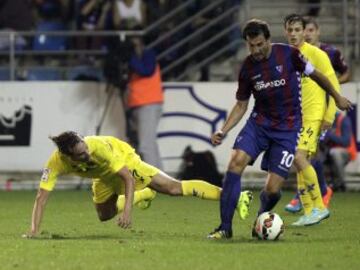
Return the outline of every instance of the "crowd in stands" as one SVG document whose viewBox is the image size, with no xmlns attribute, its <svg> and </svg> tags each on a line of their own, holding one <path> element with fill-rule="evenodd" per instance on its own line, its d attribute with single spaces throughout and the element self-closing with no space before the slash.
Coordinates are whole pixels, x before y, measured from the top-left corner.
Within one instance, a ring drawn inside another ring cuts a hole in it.
<svg viewBox="0 0 360 270">
<path fill-rule="evenodd" d="M 0 3 L 0 51 L 5 52 L 10 50 L 10 41 L 9 36 L 5 33 L 1 34 L 1 32 L 17 31 L 39 31 L 39 34 L 31 36 L 16 34 L 15 48 L 18 52 L 22 50 L 45 51 L 84 50 L 106 50 L 107 39 L 102 36 L 86 35 L 83 34 L 73 37 L 57 35 L 47 35 L 43 32 L 50 31 L 63 31 L 72 30 L 85 31 L 110 30 L 131 30 L 144 28 L 149 22 L 149 20 L 156 20 L 156 14 L 165 13 L 169 6 L 167 1 L 157 0 L 146 1 L 140 0 L 2 0 Z M 1 66 L 8 66 L 8 56 L 4 53 L 1 57 Z M 84 60 L 93 59 L 87 56 L 83 57 L 79 56 L 78 64 L 84 64 Z M 49 76 L 49 71 L 46 71 L 48 80 L 57 79 L 57 76 Z M 7 78 L 8 69 L 5 69 L 5 75 L 0 76 L 3 80 Z M 32 57 L 32 60 L 44 60 L 44 57 Z M 37 77 L 27 73 L 26 77 L 29 79 Z"/>
<path fill-rule="evenodd" d="M 0 31 L 24 31 L 35 30 L 43 31 L 76 30 L 90 31 L 101 30 L 131 30 L 137 27 L 145 27 L 149 22 L 149 20 L 156 20 L 156 14 L 166 13 L 165 6 L 167 1 L 148 1 L 138 0 L 2 0 L 0 4 Z M 74 41 L 70 45 L 69 41 L 62 43 L 63 48 L 54 46 L 54 49 L 62 49 L 74 46 L 77 48 L 101 48 L 102 43 L 102 39 L 90 39 L 87 38 Z M 32 45 L 30 43 L 26 45 L 22 44 L 27 48 Z M 3 44 L 0 48 L 7 48 Z M 39 44 L 35 45 L 33 40 L 33 46 L 39 46 Z"/>
<path fill-rule="evenodd" d="M 2 0 L 0 4 L 0 31 L 23 31 L 38 30 L 42 31 L 75 30 L 91 31 L 102 30 L 131 30 L 143 28 L 152 23 L 171 11 L 175 7 L 184 2 L 179 0 L 116 0 Z M 66 46 L 73 46 L 81 48 L 100 48 L 102 43 L 100 39 L 81 39 L 69 44 L 63 44 Z M 198 9 L 203 7 L 206 1 L 194 1 L 194 4 L 190 5 L 185 16 L 190 15 Z M 200 24 L 207 18 L 200 18 L 196 23 Z M 185 17 L 184 16 L 177 16 L 177 23 Z"/>
<path fill-rule="evenodd" d="M 74 0 L 1 0 L 0 7 L 0 52 L 9 51 L 10 45 L 9 36 L 1 32 L 16 31 L 42 31 L 32 36 L 16 34 L 15 48 L 18 52 L 22 50 L 31 51 L 47 51 L 82 50 L 82 54 L 76 54 L 77 64 L 93 65 L 92 58 L 85 52 L 89 50 L 101 52 L 108 51 L 113 40 L 105 36 L 90 34 L 86 36 L 86 31 L 113 30 L 142 30 L 158 20 L 185 2 L 180 0 Z M 199 16 L 175 34 L 157 43 L 154 49 L 162 52 L 176 42 L 183 39 L 206 25 L 215 16 L 221 15 L 225 9 L 240 3 L 242 0 L 229 0 L 208 12 Z M 197 0 L 188 5 L 171 20 L 146 35 L 145 43 L 149 44 L 165 33 L 173 29 L 200 10 L 207 7 L 209 1 Z M 176 60 L 201 39 L 205 40 L 210 38 L 224 27 L 214 24 L 195 39 L 181 47 L 166 54 L 160 61 L 160 65 L 164 66 Z M 43 32 L 67 31 L 68 30 L 84 31 L 83 33 L 74 37 L 47 34 Z M 224 39 L 219 41 L 225 43 L 229 39 L 240 38 L 239 30 L 233 31 Z M 205 50 L 199 54 L 194 61 L 200 61 L 212 52 Z M 0 66 L 8 65 L 8 56 L 4 53 L 0 57 Z M 207 67 L 202 69 L 201 80 L 208 80 L 209 75 Z M 227 16 L 220 24 L 227 25 L 232 18 Z M 186 65 L 180 65 L 176 72 L 180 72 L 185 69 Z M 36 56 L 31 59 L 42 60 L 45 58 Z M 219 47 L 217 43 L 216 46 L 211 46 L 212 50 Z M 58 57 L 62 62 L 64 58 Z M 52 57 L 51 67 L 54 62 Z"/>
</svg>

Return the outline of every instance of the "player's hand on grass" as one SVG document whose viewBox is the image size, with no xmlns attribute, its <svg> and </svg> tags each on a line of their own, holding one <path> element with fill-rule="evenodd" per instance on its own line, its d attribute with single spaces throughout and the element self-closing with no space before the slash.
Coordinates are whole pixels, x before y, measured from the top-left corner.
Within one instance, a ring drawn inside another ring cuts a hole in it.
<svg viewBox="0 0 360 270">
<path fill-rule="evenodd" d="M 348 99 L 342 96 L 340 96 L 340 98 L 336 100 L 335 101 L 338 108 L 342 110 L 346 110 L 348 111 L 353 109 L 352 104 Z"/>
<path fill-rule="evenodd" d="M 223 131 L 220 130 L 216 131 L 216 132 L 212 134 L 211 139 L 211 141 L 213 145 L 217 145 L 221 144 L 223 137 L 224 139 L 224 135 Z"/>
<path fill-rule="evenodd" d="M 131 227 L 131 218 L 130 214 L 125 211 L 120 215 L 119 219 L 118 217 L 118 222 L 117 222 L 120 227 L 126 229 Z"/>
</svg>

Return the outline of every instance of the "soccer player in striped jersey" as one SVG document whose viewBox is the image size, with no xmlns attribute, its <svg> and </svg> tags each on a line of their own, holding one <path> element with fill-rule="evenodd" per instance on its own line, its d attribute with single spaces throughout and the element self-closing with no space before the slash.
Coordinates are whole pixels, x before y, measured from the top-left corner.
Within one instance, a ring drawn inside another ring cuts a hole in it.
<svg viewBox="0 0 360 270">
<path fill-rule="evenodd" d="M 305 41 L 317 47 L 326 52 L 330 59 L 332 65 L 337 75 L 340 84 L 348 82 L 350 78 L 350 69 L 345 61 L 343 56 L 339 49 L 332 45 L 326 43 L 320 42 L 319 38 L 320 36 L 320 28 L 316 20 L 312 17 L 306 17 L 305 36 Z"/>
<path fill-rule="evenodd" d="M 305 226 L 317 224 L 321 221 L 329 217 L 330 213 L 323 202 L 316 173 L 309 160 L 316 152 L 319 137 L 321 132 L 331 127 L 334 120 L 336 109 L 334 101 L 330 96 L 328 103 L 322 85 L 308 77 L 302 77 L 301 84 L 303 89 L 302 94 L 302 99 L 303 121 L 299 144 L 294 163 L 297 170 L 297 176 L 298 190 L 304 210 L 304 215 L 292 225 L 297 226 Z M 300 51 L 315 68 L 322 72 L 329 80 L 334 89 L 339 93 L 340 87 L 335 72 L 332 67 L 329 58 L 325 52 L 315 46 L 305 42 L 305 20 L 301 15 L 295 14 L 290 14 L 284 18 L 284 22 L 285 34 L 289 43 L 299 49 Z"/>
<path fill-rule="evenodd" d="M 42 175 L 38 193 L 34 204 L 30 231 L 22 236 L 30 238 L 34 237 L 38 234 L 44 211 L 50 192 L 54 189 L 58 176 L 71 174 L 83 177 L 92 178 L 93 199 L 100 221 L 105 221 L 111 219 L 119 213 L 118 225 L 123 228 L 129 228 L 131 224 L 132 205 L 150 201 L 155 198 L 156 191 L 175 196 L 195 196 L 203 199 L 216 200 L 220 199 L 221 188 L 200 180 L 179 181 L 169 176 L 155 167 L 142 161 L 130 145 L 116 138 L 108 136 L 91 136 L 83 137 L 72 130 L 50 138 L 59 147 L 52 154 L 47 163 Z M 245 219 L 248 215 L 249 202 L 252 198 L 251 192 L 244 190 L 239 201 L 238 210 L 241 219 Z M 141 205 L 146 208 L 149 204 Z"/>
<path fill-rule="evenodd" d="M 243 36 L 249 48 L 250 54 L 244 61 L 239 74 L 236 96 L 237 101 L 222 128 L 212 135 L 212 141 L 213 145 L 220 145 L 226 134 L 242 119 L 247 109 L 251 94 L 255 99 L 255 104 L 247 122 L 238 135 L 235 141 L 232 154 L 224 180 L 220 203 L 221 225 L 207 236 L 212 239 L 226 239 L 232 237 L 232 221 L 234 213 L 241 190 L 241 175 L 247 165 L 252 163 L 263 151 L 267 157 L 266 168 L 268 175 L 265 186 L 260 195 L 260 207 L 258 214 L 271 210 L 280 199 L 280 190 L 283 183 L 288 176 L 289 170 L 293 162 L 302 121 L 301 108 L 301 87 L 300 83 L 301 75 L 309 76 L 318 82 L 335 100 L 340 109 L 347 109 L 351 107 L 350 102 L 336 91 L 326 77 L 316 70 L 310 63 L 305 60 L 299 50 L 286 44 L 272 44 L 270 40 L 270 33 L 267 22 L 255 19 L 247 22 L 243 30 Z"/>
</svg>

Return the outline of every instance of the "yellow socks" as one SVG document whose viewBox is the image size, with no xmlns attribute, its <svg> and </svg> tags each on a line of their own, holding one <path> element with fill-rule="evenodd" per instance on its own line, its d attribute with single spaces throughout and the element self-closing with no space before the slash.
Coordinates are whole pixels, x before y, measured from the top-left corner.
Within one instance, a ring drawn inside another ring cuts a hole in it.
<svg viewBox="0 0 360 270">
<path fill-rule="evenodd" d="M 201 180 L 187 180 L 185 181 L 181 181 L 183 196 L 195 196 L 203 199 L 214 200 L 220 200 L 221 190 L 222 189 L 218 187 Z"/>
<path fill-rule="evenodd" d="M 203 199 L 214 200 L 220 200 L 221 188 L 201 180 L 188 180 L 186 181 L 181 181 L 183 196 L 195 196 Z M 142 201 L 147 200 L 152 200 L 157 193 L 149 188 L 145 188 L 145 189 L 134 192 L 134 199 L 133 203 L 134 205 Z M 119 195 L 116 205 L 117 205 L 118 213 L 122 212 L 124 208 L 125 199 L 125 195 Z"/>
<path fill-rule="evenodd" d="M 325 208 L 323 202 L 316 172 L 313 167 L 310 165 L 304 169 L 297 173 L 298 192 L 303 206 L 305 215 L 309 215 L 314 207 L 322 210 Z"/>
<path fill-rule="evenodd" d="M 156 194 L 157 193 L 149 188 L 144 188 L 144 189 L 137 191 L 134 192 L 134 199 L 133 203 L 134 205 L 141 201 L 146 200 L 152 200 L 155 196 Z M 119 195 L 118 198 L 116 205 L 117 205 L 118 213 L 122 212 L 124 208 L 125 200 L 125 196 L 123 195 Z"/>
<path fill-rule="evenodd" d="M 323 202 L 320 189 L 316 172 L 312 166 L 311 165 L 302 170 L 302 172 L 304 180 L 307 190 L 309 193 L 313 202 L 313 206 L 318 209 L 323 210 L 325 207 L 323 203 Z"/>
<path fill-rule="evenodd" d="M 303 175 L 303 171 L 301 171 L 297 173 L 297 185 L 300 199 L 304 210 L 304 214 L 308 216 L 311 212 L 313 207 L 313 203 L 310 195 L 306 187 Z"/>
</svg>

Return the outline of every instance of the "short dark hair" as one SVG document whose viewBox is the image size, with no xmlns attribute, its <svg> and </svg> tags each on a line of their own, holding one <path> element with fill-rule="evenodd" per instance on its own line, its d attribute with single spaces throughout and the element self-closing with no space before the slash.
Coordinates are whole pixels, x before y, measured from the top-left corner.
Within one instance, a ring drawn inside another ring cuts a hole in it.
<svg viewBox="0 0 360 270">
<path fill-rule="evenodd" d="M 55 143 L 58 148 L 60 152 L 66 155 L 70 155 L 72 153 L 68 150 L 73 147 L 78 143 L 82 141 L 82 136 L 77 133 L 73 131 L 66 131 L 64 132 L 63 132 L 57 136 L 49 136 L 50 139 Z"/>
<path fill-rule="evenodd" d="M 246 24 L 243 30 L 243 39 L 245 40 L 248 38 L 246 37 L 254 38 L 262 34 L 264 35 L 265 39 L 269 39 L 271 35 L 270 34 L 269 26 L 267 22 L 257 19 L 250 19 Z"/>
<path fill-rule="evenodd" d="M 303 28 L 304 29 L 305 29 L 306 23 L 306 22 L 303 16 L 299 14 L 294 13 L 292 14 L 287 15 L 284 19 L 284 27 L 285 29 L 287 24 L 292 24 L 296 22 L 300 22 L 302 24 Z"/>
<path fill-rule="evenodd" d="M 305 22 L 305 26 L 307 26 L 308 24 L 312 24 L 317 28 L 315 29 L 319 29 L 319 26 L 315 18 L 310 16 L 305 16 L 304 18 Z"/>
</svg>

